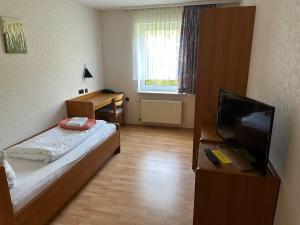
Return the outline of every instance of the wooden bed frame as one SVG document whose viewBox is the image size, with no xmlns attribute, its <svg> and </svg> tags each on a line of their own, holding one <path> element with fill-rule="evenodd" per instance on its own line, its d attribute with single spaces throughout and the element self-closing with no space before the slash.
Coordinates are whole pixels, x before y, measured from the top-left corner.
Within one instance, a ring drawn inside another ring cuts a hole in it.
<svg viewBox="0 0 300 225">
<path fill-rule="evenodd" d="M 117 130 L 105 141 L 99 145 L 94 147 L 92 151 L 53 183 L 18 212 L 14 213 L 5 171 L 4 167 L 0 167 L 0 225 L 44 225 L 49 224 L 89 181 L 99 170 L 113 155 L 120 153 L 120 137 L 119 124 L 116 124 Z"/>
</svg>

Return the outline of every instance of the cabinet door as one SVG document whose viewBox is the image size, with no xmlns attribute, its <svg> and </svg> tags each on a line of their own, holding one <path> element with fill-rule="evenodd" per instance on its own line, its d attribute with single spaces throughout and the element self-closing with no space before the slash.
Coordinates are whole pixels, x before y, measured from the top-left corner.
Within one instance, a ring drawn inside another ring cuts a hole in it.
<svg viewBox="0 0 300 225">
<path fill-rule="evenodd" d="M 229 173 L 225 171 L 203 170 L 196 170 L 196 175 L 194 205 L 194 214 L 193 225 L 272 225 L 275 213 L 277 199 L 280 181 L 276 178 L 272 177 L 264 177 L 240 173 Z"/>
<path fill-rule="evenodd" d="M 193 170 L 197 165 L 197 151 L 199 147 L 199 141 L 201 134 L 201 126 L 216 126 L 216 119 L 218 103 L 218 94 L 220 88 L 230 90 L 243 96 L 246 95 L 249 68 L 251 55 L 252 39 L 255 16 L 255 6 L 250 7 L 237 7 L 208 9 L 202 13 L 200 21 L 200 28 L 198 50 L 198 67 L 197 76 L 196 95 L 195 110 L 193 156 Z"/>
</svg>

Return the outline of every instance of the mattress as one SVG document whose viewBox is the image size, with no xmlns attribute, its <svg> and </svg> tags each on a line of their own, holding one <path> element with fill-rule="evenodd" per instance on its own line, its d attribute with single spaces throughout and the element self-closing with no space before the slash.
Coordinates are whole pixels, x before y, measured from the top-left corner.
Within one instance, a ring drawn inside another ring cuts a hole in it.
<svg viewBox="0 0 300 225">
<path fill-rule="evenodd" d="M 17 183 L 14 188 L 10 190 L 11 197 L 13 205 L 14 211 L 17 212 L 44 190 L 52 183 L 65 173 L 91 151 L 92 151 L 93 147 L 98 145 L 103 142 L 117 130 L 114 124 L 107 123 L 103 125 L 101 129 L 89 137 L 89 138 L 62 157 L 53 162 L 46 164 L 42 162 L 30 160 L 22 159 L 8 158 L 8 160 L 14 170 L 16 174 L 17 179 Z"/>
</svg>

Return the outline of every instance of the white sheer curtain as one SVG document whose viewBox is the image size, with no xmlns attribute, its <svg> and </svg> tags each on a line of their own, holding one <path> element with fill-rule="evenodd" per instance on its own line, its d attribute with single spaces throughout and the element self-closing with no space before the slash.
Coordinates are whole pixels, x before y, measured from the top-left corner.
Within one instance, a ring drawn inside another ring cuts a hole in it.
<svg viewBox="0 0 300 225">
<path fill-rule="evenodd" d="M 134 58 L 133 62 L 134 72 L 134 79 L 142 81 L 150 80 L 177 81 L 178 79 L 178 67 L 179 47 L 182 15 L 183 7 L 173 7 L 171 8 L 159 8 L 138 10 L 134 11 L 134 33 L 133 44 Z"/>
</svg>

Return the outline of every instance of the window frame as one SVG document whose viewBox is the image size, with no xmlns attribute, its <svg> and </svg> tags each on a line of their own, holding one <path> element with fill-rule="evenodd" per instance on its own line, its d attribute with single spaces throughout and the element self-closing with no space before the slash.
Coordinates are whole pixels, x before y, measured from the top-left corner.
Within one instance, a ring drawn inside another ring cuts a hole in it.
<svg viewBox="0 0 300 225">
<path fill-rule="evenodd" d="M 138 92 L 142 92 L 157 93 L 159 92 L 164 93 L 178 93 L 178 84 L 175 86 L 157 85 L 146 85 L 146 80 L 139 80 L 138 83 Z"/>
<path fill-rule="evenodd" d="M 171 85 L 147 85 L 146 82 L 148 80 L 141 79 L 137 79 L 138 81 L 138 92 L 141 93 L 166 93 L 175 94 L 179 93 L 179 85 L 177 81 L 177 84 L 173 86 Z M 153 31 L 153 26 L 150 21 L 150 23 L 140 22 L 142 23 L 137 26 L 145 26 L 150 28 L 146 30 L 149 31 Z M 178 53 L 177 62 L 179 59 L 179 49 L 180 43 L 178 43 Z M 176 78 L 178 75 L 179 74 L 175 74 Z M 180 34 L 180 27 L 179 29 L 179 36 Z M 159 27 L 158 30 L 160 30 Z M 171 28 L 170 30 L 172 30 Z M 138 63 L 137 61 L 136 63 Z"/>
</svg>

